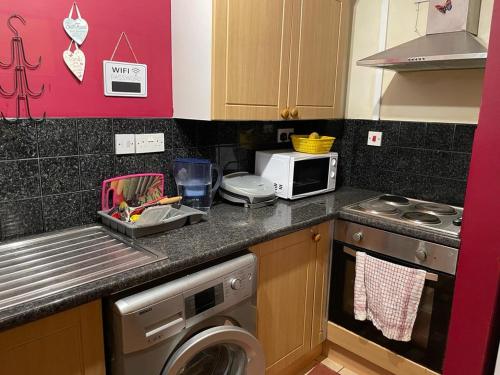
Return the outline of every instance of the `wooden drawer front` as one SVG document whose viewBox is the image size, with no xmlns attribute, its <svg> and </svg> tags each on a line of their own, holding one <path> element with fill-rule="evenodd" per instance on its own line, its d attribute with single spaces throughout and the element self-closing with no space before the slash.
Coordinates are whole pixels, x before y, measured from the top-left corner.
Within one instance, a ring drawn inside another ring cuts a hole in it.
<svg viewBox="0 0 500 375">
<path fill-rule="evenodd" d="M 35 321 L 0 333 L 0 374 L 22 375 L 104 375 L 105 373 L 101 310 L 101 304 L 99 300 L 94 302 Z"/>
</svg>

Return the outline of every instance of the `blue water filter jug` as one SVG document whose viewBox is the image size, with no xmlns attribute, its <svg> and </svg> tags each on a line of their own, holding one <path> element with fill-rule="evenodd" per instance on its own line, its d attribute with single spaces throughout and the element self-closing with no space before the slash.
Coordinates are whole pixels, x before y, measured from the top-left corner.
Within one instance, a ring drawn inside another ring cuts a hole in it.
<svg viewBox="0 0 500 375">
<path fill-rule="evenodd" d="M 179 195 L 183 197 L 182 204 L 197 209 L 208 212 L 210 208 L 216 192 L 220 185 L 222 178 L 222 170 L 217 164 L 213 164 L 209 160 L 194 158 L 179 158 L 174 161 L 173 169 L 174 177 L 176 182 Z M 217 179 L 213 185 L 213 172 L 216 171 Z"/>
</svg>

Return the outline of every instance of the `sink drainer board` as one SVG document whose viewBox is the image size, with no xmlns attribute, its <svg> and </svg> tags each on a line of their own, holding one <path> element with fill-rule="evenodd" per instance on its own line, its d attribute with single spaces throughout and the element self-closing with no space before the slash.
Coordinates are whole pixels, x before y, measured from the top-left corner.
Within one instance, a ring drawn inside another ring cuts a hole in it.
<svg viewBox="0 0 500 375">
<path fill-rule="evenodd" d="M 101 227 L 88 227 L 45 236 L 37 239 L 13 242 L 0 246 L 0 310 L 19 304 L 57 293 L 70 288 L 90 282 L 153 262 L 158 259 L 156 255 L 145 250 L 132 247 L 128 244 Z"/>
</svg>

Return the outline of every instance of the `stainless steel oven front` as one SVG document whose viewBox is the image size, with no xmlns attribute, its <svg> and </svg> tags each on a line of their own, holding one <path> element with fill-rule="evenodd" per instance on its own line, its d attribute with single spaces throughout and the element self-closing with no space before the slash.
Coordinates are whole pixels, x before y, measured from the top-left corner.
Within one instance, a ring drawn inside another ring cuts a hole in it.
<svg viewBox="0 0 500 375">
<path fill-rule="evenodd" d="M 458 250 L 448 247 L 341 220 L 337 220 L 335 226 L 332 259 L 332 273 L 330 289 L 329 320 L 363 337 L 426 367 L 435 371 L 441 371 L 444 356 L 454 288 L 455 272 Z M 380 331 L 375 328 L 370 321 L 359 321 L 354 319 L 354 303 L 355 255 L 356 251 L 362 251 L 377 258 L 397 264 L 427 270 L 427 275 L 411 340 L 407 342 L 396 341 L 385 338 Z"/>
</svg>

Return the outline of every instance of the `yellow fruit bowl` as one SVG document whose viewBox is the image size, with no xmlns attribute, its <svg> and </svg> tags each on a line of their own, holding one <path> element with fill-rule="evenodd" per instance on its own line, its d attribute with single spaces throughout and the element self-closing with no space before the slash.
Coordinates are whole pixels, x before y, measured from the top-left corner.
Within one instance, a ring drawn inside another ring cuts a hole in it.
<svg viewBox="0 0 500 375">
<path fill-rule="evenodd" d="M 328 153 L 333 145 L 336 137 L 322 136 L 315 139 L 311 138 L 307 135 L 291 135 L 292 144 L 295 151 L 312 154 L 321 154 Z"/>
</svg>

